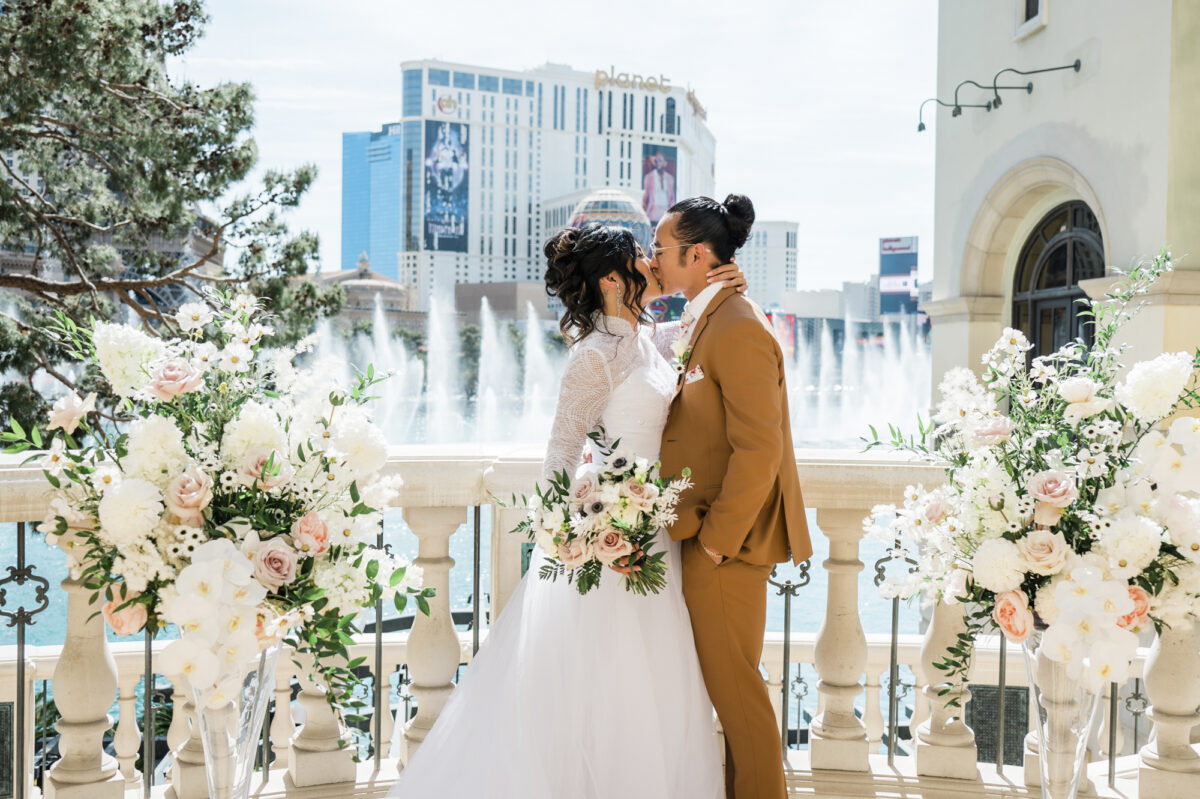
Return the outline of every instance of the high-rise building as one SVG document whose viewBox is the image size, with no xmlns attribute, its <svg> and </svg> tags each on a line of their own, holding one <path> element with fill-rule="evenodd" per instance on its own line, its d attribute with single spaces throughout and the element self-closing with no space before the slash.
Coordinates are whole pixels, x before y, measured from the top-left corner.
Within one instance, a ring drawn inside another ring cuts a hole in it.
<svg viewBox="0 0 1200 799">
<path fill-rule="evenodd" d="M 594 188 L 615 187 L 634 193 L 653 223 L 679 198 L 712 192 L 715 142 L 705 123 L 706 113 L 694 94 L 661 75 L 645 76 L 610 68 L 587 72 L 552 64 L 526 71 L 509 71 L 430 60 L 402 63 L 401 119 L 374 132 L 343 133 L 342 269 L 352 268 L 365 250 L 375 270 L 414 287 L 423 308 L 432 294 L 451 297 L 455 283 L 541 280 L 541 244 L 555 230 L 569 222 L 574 205 Z"/>
<path fill-rule="evenodd" d="M 736 257 L 738 263 L 746 275 L 751 295 L 765 308 L 782 308 L 785 294 L 797 291 L 797 243 L 798 223 L 785 221 L 757 221 L 753 225 L 751 235 Z"/>
</svg>

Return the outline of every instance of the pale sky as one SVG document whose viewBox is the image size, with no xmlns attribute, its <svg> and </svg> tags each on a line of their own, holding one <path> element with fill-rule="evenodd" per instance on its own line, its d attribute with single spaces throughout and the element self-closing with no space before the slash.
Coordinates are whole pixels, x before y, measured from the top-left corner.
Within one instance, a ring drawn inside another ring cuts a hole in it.
<svg viewBox="0 0 1200 799">
<path fill-rule="evenodd" d="M 716 188 L 719 198 L 734 190 L 751 196 L 760 219 L 785 219 L 799 222 L 800 288 L 837 287 L 845 279 L 863 279 L 878 268 L 878 237 L 919 235 L 922 280 L 932 274 L 934 125 L 919 135 L 916 130 L 918 104 L 936 91 L 937 0 L 846 0 L 834 3 L 811 0 L 730 0 L 686 3 L 619 0 L 595 3 L 470 0 L 210 0 L 208 33 L 175 72 L 207 86 L 223 79 L 254 83 L 260 167 L 289 168 L 309 161 L 318 167 L 319 178 L 289 222 L 320 233 L 323 269 L 339 268 L 341 187 L 341 132 L 376 129 L 400 117 L 402 60 L 431 58 L 505 69 L 525 69 L 556 61 L 586 71 L 616 66 L 619 71 L 666 75 L 676 85 L 691 85 L 708 111 L 708 124 L 716 139 Z"/>
</svg>

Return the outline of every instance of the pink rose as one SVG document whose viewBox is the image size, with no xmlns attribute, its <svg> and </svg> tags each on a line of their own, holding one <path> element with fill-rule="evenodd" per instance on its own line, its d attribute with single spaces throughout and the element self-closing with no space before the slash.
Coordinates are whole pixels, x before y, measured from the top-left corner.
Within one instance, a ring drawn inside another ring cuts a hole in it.
<svg viewBox="0 0 1200 799">
<path fill-rule="evenodd" d="M 1061 532 L 1051 532 L 1047 530 L 1034 530 L 1016 542 L 1019 551 L 1028 571 L 1043 576 L 1048 576 L 1061 572 L 1065 567 L 1071 552 Z"/>
<path fill-rule="evenodd" d="M 87 397 L 82 399 L 76 394 L 72 392 L 59 398 L 53 405 L 49 422 L 46 429 L 51 430 L 60 428 L 69 435 L 76 430 L 81 420 L 89 413 L 95 410 L 96 393 L 89 393 Z"/>
<path fill-rule="evenodd" d="M 1078 491 L 1072 478 L 1067 473 L 1056 470 L 1045 470 L 1034 475 L 1028 487 L 1030 495 L 1036 500 L 1034 521 L 1047 527 L 1056 524 L 1062 516 L 1062 510 L 1072 504 L 1078 497 Z"/>
<path fill-rule="evenodd" d="M 278 538 L 267 540 L 255 553 L 253 559 L 253 576 L 264 586 L 274 591 L 283 585 L 291 583 L 295 577 L 298 559 L 296 551 L 284 541 Z"/>
<path fill-rule="evenodd" d="M 263 490 L 269 490 L 284 485 L 292 479 L 294 471 L 288 459 L 276 450 L 257 448 L 247 453 L 240 470 L 240 477 L 243 484 Z M 267 463 L 271 463 L 275 474 L 270 474 Z"/>
<path fill-rule="evenodd" d="M 328 527 L 315 511 L 311 511 L 293 523 L 291 530 L 294 545 L 299 552 L 309 556 L 316 556 L 322 554 L 329 548 L 330 540 Z"/>
<path fill-rule="evenodd" d="M 653 508 L 659 496 L 659 489 L 653 482 L 641 482 L 632 477 L 623 484 L 623 491 L 630 500 L 633 507 L 640 511 L 649 513 Z"/>
<path fill-rule="evenodd" d="M 993 615 L 994 621 L 1009 641 L 1013 643 L 1020 643 L 1027 639 L 1034 626 L 1034 617 L 1029 607 L 1029 601 L 1027 595 L 1020 589 L 997 594 Z"/>
<path fill-rule="evenodd" d="M 203 377 L 202 373 L 187 360 L 182 358 L 171 358 L 156 369 L 146 390 L 156 399 L 166 402 L 177 396 L 194 391 L 202 385 Z"/>
<path fill-rule="evenodd" d="M 1016 429 L 1017 425 L 1008 418 L 1002 416 L 987 420 L 973 431 L 973 443 L 979 447 L 997 444 L 1007 440 L 1011 437 L 1011 433 Z"/>
<path fill-rule="evenodd" d="M 924 504 L 921 509 L 921 517 L 931 525 L 938 525 L 948 517 L 953 511 L 953 506 L 947 499 L 944 493 L 940 489 L 929 493 Z"/>
<path fill-rule="evenodd" d="M 595 544 L 595 556 L 603 565 L 610 565 L 620 558 L 631 554 L 633 550 L 632 545 L 621 531 L 610 528 L 601 533 Z"/>
<path fill-rule="evenodd" d="M 598 481 L 592 472 L 587 472 L 582 474 L 577 474 L 570 486 L 570 501 L 573 505 L 580 506 L 593 494 L 599 490 Z"/>
<path fill-rule="evenodd" d="M 198 467 L 191 466 L 168 484 L 164 501 L 170 511 L 182 521 L 199 525 L 202 512 L 210 503 L 213 497 L 212 489 L 213 485 L 212 479 Z"/>
<path fill-rule="evenodd" d="M 147 610 L 144 604 L 136 603 L 117 610 L 119 606 L 137 597 L 130 597 L 129 599 L 111 601 L 105 604 L 102 609 L 103 616 L 114 633 L 120 636 L 132 635 L 143 629 L 147 621 Z"/>
<path fill-rule="evenodd" d="M 559 544 L 557 554 L 558 559 L 566 568 L 571 569 L 577 568 L 589 560 L 592 556 L 589 546 L 582 536 L 578 536 L 570 541 Z"/>
<path fill-rule="evenodd" d="M 1131 585 L 1128 588 L 1129 595 L 1134 604 L 1134 609 L 1129 613 L 1119 618 L 1117 623 L 1120 628 L 1127 629 L 1134 627 L 1144 627 L 1149 621 L 1147 614 L 1150 606 L 1150 601 L 1148 593 L 1141 586 Z"/>
</svg>

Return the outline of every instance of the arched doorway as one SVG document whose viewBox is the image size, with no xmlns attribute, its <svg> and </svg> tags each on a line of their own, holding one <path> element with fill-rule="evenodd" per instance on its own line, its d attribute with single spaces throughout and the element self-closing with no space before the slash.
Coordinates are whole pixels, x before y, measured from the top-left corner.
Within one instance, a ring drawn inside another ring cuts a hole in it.
<svg viewBox="0 0 1200 799">
<path fill-rule="evenodd" d="M 1105 276 L 1105 265 L 1102 233 L 1096 217 L 1087 204 L 1081 201 L 1071 201 L 1058 206 L 1045 215 L 1026 239 L 1017 263 L 1013 287 L 1013 326 L 1023 331 L 1033 345 L 1030 356 L 1047 355 L 1079 337 L 1089 344 L 1094 336 L 1090 319 L 1079 315 L 1086 294 L 1079 286 L 1080 281 Z"/>
</svg>

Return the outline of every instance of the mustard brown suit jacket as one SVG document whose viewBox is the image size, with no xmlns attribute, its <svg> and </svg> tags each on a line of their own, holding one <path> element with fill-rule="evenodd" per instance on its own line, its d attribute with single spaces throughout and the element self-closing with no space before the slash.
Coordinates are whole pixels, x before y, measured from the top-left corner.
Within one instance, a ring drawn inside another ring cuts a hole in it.
<svg viewBox="0 0 1200 799">
<path fill-rule="evenodd" d="M 727 557 L 761 565 L 808 559 L 812 552 L 791 437 L 783 353 L 765 316 L 753 303 L 730 287 L 715 295 L 694 328 L 686 371 L 693 374 L 691 380 L 680 377 L 682 384 L 672 402 L 663 435 L 661 458 L 663 475 L 678 476 L 685 467 L 691 468 L 694 487 L 683 493 L 677 511 L 679 518 L 669 532 L 674 541 L 699 536 L 701 543 Z"/>
</svg>

